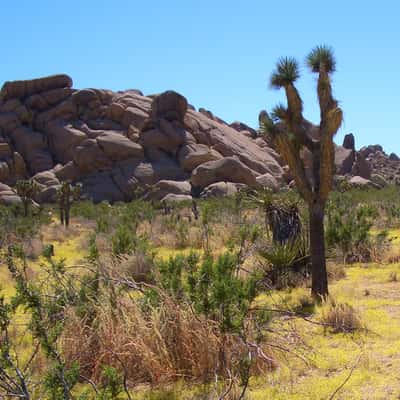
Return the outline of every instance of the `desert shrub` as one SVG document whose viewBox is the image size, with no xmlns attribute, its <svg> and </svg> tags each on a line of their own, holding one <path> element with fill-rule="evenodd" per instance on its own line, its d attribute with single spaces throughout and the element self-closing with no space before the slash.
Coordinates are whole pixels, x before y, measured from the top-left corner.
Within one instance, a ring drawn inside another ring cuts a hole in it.
<svg viewBox="0 0 400 400">
<path fill-rule="evenodd" d="M 36 213 L 29 213 L 26 216 L 18 212 L 18 207 L 0 205 L 0 248 L 7 246 L 8 244 L 19 243 L 32 239 L 38 233 L 41 226 L 50 223 L 51 217 L 50 211 L 47 209 L 40 210 Z"/>
<path fill-rule="evenodd" d="M 352 306 L 346 303 L 337 303 L 332 299 L 328 299 L 323 305 L 321 313 L 320 321 L 325 325 L 325 329 L 330 331 L 334 333 L 350 333 L 362 329 L 362 325 L 361 320 L 356 311 Z"/>
<path fill-rule="evenodd" d="M 373 205 L 362 203 L 355 205 L 345 193 L 339 196 L 334 196 L 328 204 L 327 213 L 326 239 L 328 246 L 336 248 L 341 252 L 344 262 L 361 261 L 367 261 L 371 259 L 371 251 L 372 239 L 370 231 L 374 223 L 374 219 L 378 216 L 378 211 Z M 378 240 L 383 238 L 381 235 Z"/>
<path fill-rule="evenodd" d="M 292 240 L 282 243 L 274 243 L 261 247 L 258 251 L 259 256 L 261 257 L 263 269 L 266 277 L 271 287 L 278 289 L 297 286 L 303 283 L 309 276 L 309 240 L 307 231 L 303 231 L 299 237 L 293 241 Z"/>
<path fill-rule="evenodd" d="M 189 221 L 189 216 L 180 214 L 181 209 L 172 208 L 169 214 L 165 216 L 164 224 L 168 231 L 174 235 L 175 239 L 174 247 L 179 248 L 184 248 L 188 246 L 190 241 L 190 226 L 192 221 Z"/>
<path fill-rule="evenodd" d="M 119 255 L 132 253 L 133 249 L 134 251 L 136 237 L 132 229 L 127 225 L 119 225 L 114 233 L 111 238 L 112 246 L 112 252 L 115 256 L 119 256 Z"/>
<path fill-rule="evenodd" d="M 187 257 L 180 255 L 158 264 L 159 278 L 162 288 L 178 299 L 184 298 L 192 303 L 197 313 L 205 315 L 218 323 L 222 332 L 235 332 L 240 331 L 249 312 L 250 306 L 257 293 L 257 286 L 260 276 L 255 272 L 244 279 L 237 276 L 237 257 L 231 253 L 224 253 L 215 259 L 211 256 L 207 256 L 202 259 L 193 253 Z"/>
</svg>

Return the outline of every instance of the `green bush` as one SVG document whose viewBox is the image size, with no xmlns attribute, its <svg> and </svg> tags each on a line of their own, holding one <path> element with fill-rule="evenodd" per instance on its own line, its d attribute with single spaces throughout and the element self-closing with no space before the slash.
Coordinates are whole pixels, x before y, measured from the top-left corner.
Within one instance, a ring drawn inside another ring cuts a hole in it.
<svg viewBox="0 0 400 400">
<path fill-rule="evenodd" d="M 244 320 L 248 313 L 251 304 L 257 293 L 257 286 L 259 275 L 255 273 L 243 278 L 237 277 L 237 258 L 235 254 L 225 253 L 216 258 L 209 255 L 201 259 L 194 253 L 186 257 L 180 255 L 158 264 L 159 279 L 161 287 L 176 298 L 190 301 L 195 311 L 217 321 L 222 332 L 238 332 L 243 326 Z"/>
<path fill-rule="evenodd" d="M 374 223 L 374 221 L 378 216 L 378 210 L 374 205 L 363 203 L 357 203 L 349 196 L 349 192 L 340 195 L 336 194 L 332 198 L 328 204 L 327 208 L 326 241 L 328 246 L 339 249 L 345 262 L 350 261 L 361 261 L 370 259 L 371 237 L 370 231 Z"/>
</svg>

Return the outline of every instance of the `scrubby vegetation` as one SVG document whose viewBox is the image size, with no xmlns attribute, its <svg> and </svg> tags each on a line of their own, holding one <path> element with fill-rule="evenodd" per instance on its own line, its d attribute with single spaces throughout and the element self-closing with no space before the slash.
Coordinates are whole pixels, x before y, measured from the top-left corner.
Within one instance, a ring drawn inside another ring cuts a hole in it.
<svg viewBox="0 0 400 400">
<path fill-rule="evenodd" d="M 330 299 L 316 304 L 310 292 L 311 285 L 307 205 L 293 192 L 274 194 L 263 191 L 241 192 L 233 198 L 212 199 L 169 206 L 137 200 L 124 204 L 72 202 L 70 226 L 64 227 L 57 218 L 58 206 L 28 210 L 0 207 L 1 240 L 0 359 L 0 393 L 1 397 L 33 399 L 261 399 L 312 399 L 340 398 L 381 399 L 396 398 L 399 389 L 394 375 L 388 374 L 383 365 L 400 365 L 397 348 L 400 341 L 400 332 L 397 328 L 399 239 L 397 229 L 400 223 L 395 210 L 400 206 L 398 188 L 391 187 L 382 191 L 360 190 L 332 194 L 327 206 L 326 225 L 326 244 L 328 251 L 328 275 L 331 284 Z"/>
</svg>

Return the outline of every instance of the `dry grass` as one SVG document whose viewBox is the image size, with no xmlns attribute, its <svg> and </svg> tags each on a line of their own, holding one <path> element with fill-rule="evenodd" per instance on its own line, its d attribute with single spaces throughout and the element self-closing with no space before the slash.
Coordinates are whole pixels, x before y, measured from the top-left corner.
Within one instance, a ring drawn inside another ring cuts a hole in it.
<svg viewBox="0 0 400 400">
<path fill-rule="evenodd" d="M 112 305 L 105 303 L 96 309 L 96 318 L 91 321 L 79 319 L 72 311 L 69 315 L 62 342 L 63 352 L 69 363 L 78 361 L 85 375 L 98 383 L 103 365 L 110 365 L 125 373 L 129 384 L 133 386 L 146 383 L 156 385 L 182 380 L 198 382 L 209 382 L 218 374 L 226 377 L 229 371 L 233 370 L 241 358 L 248 354 L 250 348 L 234 335 L 222 334 L 214 322 L 194 314 L 190 308 L 184 304 L 178 304 L 169 297 L 164 295 L 161 307 L 149 308 L 145 313 L 137 296 L 119 298 L 117 303 Z M 259 349 L 253 351 L 256 361 L 252 369 L 253 374 L 265 373 L 275 366 L 272 360 Z"/>
<path fill-rule="evenodd" d="M 393 272 L 390 272 L 388 281 L 391 282 L 397 282 L 398 280 L 398 276 L 396 271 L 391 271 Z"/>
<path fill-rule="evenodd" d="M 362 324 L 360 318 L 357 313 L 355 309 L 350 305 L 346 303 L 336 303 L 333 299 L 329 299 L 323 305 L 320 320 L 326 327 L 328 329 L 335 333 L 347 333 L 362 329 Z"/>
</svg>

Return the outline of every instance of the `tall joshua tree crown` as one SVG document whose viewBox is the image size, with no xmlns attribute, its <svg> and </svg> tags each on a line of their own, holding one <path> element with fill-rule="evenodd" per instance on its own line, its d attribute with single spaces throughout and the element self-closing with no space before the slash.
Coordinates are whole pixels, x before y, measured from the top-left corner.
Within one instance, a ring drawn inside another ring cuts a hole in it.
<svg viewBox="0 0 400 400">
<path fill-rule="evenodd" d="M 325 297 L 328 293 L 324 241 L 324 229 L 323 225 L 325 206 L 332 187 L 335 170 L 334 159 L 335 154 L 333 138 L 341 125 L 343 116 L 342 111 L 332 94 L 331 76 L 337 66 L 332 49 L 326 46 L 318 46 L 311 51 L 306 59 L 307 64 L 312 72 L 318 74 L 317 91 L 320 109 L 320 126 L 315 126 L 303 117 L 303 103 L 295 84 L 300 76 L 298 63 L 295 59 L 286 57 L 279 60 L 275 70 L 271 77 L 271 87 L 278 89 L 284 88 L 287 99 L 287 105 L 280 104 L 274 108 L 270 114 L 264 112 L 261 119 L 261 132 L 270 135 L 277 150 L 288 165 L 300 194 L 308 204 L 310 215 L 310 248 L 312 268 L 312 295 Z M 306 153 L 312 163 L 306 167 L 305 160 Z"/>
</svg>

